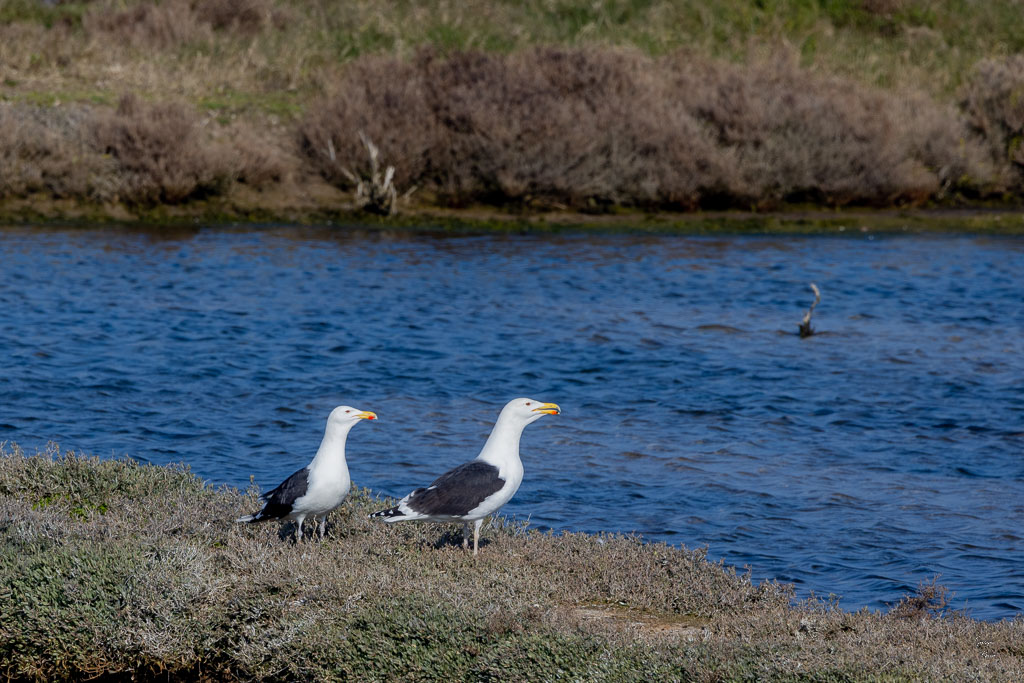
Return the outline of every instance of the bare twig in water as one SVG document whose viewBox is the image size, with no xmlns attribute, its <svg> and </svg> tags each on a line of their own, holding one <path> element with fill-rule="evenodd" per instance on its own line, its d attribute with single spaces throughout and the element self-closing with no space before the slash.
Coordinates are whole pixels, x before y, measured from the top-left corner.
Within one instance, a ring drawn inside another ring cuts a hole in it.
<svg viewBox="0 0 1024 683">
<path fill-rule="evenodd" d="M 799 337 L 804 338 L 814 335 L 815 333 L 811 326 L 811 319 L 815 307 L 820 301 L 820 291 L 815 283 L 810 283 L 810 287 L 813 291 L 815 295 L 815 299 L 799 324 Z"/>
<path fill-rule="evenodd" d="M 359 176 L 342 166 L 341 171 L 356 187 L 355 204 L 361 210 L 381 215 L 391 215 L 395 212 L 399 197 L 393 182 L 395 170 L 393 166 L 388 165 L 382 175 L 380 171 L 379 149 L 361 130 L 358 135 L 367 150 L 370 161 L 370 171 L 368 175 Z M 328 140 L 328 153 L 331 159 L 335 159 L 333 144 Z M 406 200 L 415 189 L 415 186 L 403 194 L 401 199 Z"/>
</svg>

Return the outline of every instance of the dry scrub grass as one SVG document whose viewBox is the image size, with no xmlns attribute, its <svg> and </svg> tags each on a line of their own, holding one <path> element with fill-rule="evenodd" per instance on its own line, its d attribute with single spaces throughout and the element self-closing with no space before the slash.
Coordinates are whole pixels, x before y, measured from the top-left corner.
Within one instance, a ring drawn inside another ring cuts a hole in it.
<svg viewBox="0 0 1024 683">
<path fill-rule="evenodd" d="M 89 143 L 89 132 L 93 114 L 89 108 L 82 106 L 59 108 L 0 105 L 0 199 L 42 193 L 58 198 L 100 199 L 109 194 L 112 175 L 116 172 L 112 162 L 95 153 Z"/>
<path fill-rule="evenodd" d="M 95 124 L 95 139 L 99 150 L 117 160 L 123 192 L 119 198 L 130 203 L 153 204 L 174 204 L 190 199 L 222 193 L 231 177 L 231 170 L 218 150 L 210 148 L 197 139 L 197 118 L 194 112 L 174 103 L 145 106 L 132 96 L 125 96 L 114 113 L 101 113 Z"/>
<path fill-rule="evenodd" d="M 358 165 L 364 156 L 357 133 L 361 131 L 379 145 L 384 162 L 395 165 L 397 187 L 417 185 L 437 194 L 443 202 L 458 204 L 470 202 L 563 204 L 579 208 L 592 204 L 640 204 L 690 208 L 728 174 L 694 120 L 661 96 L 659 81 L 645 72 L 646 59 L 633 54 L 545 49 L 508 56 L 462 53 L 443 58 L 424 52 L 411 63 L 373 57 L 354 62 L 333 96 L 311 110 L 300 131 L 302 148 L 327 179 L 344 186 L 347 182 L 338 165 Z M 334 148 L 336 160 L 324 152 Z"/>
<path fill-rule="evenodd" d="M 272 93 L 299 107 L 333 75 L 337 64 L 370 54 L 409 59 L 421 46 L 438 46 L 441 50 L 515 52 L 547 45 L 636 48 L 656 56 L 684 48 L 712 57 L 746 62 L 768 46 L 791 45 L 809 69 L 891 89 L 925 89 L 930 95 L 948 99 L 979 60 L 1024 51 L 1024 20 L 1018 0 L 993 0 L 967 3 L 955 0 L 845 0 L 841 2 L 796 1 L 751 4 L 746 0 L 716 0 L 709 2 L 594 0 L 527 0 L 517 3 L 497 3 L 484 0 L 430 0 L 415 3 L 355 0 L 340 6 L 327 0 L 96 0 L 68 3 L 33 0 L 0 0 L 0 71 L 22 94 L 45 92 L 86 97 L 97 94 L 113 99 L 127 88 L 150 97 L 172 93 L 193 98 L 193 105 L 226 89 L 241 94 L 248 107 L 257 96 Z M 278 102 L 254 106 L 277 108 Z"/>
<path fill-rule="evenodd" d="M 210 680 L 700 680 L 1020 680 L 1024 675 L 1024 622 L 978 623 L 956 613 L 937 617 L 843 611 L 820 601 L 791 606 L 788 588 L 770 582 L 754 587 L 747 578 L 705 560 L 702 553 L 623 537 L 537 533 L 517 524 L 497 523 L 476 560 L 453 545 L 459 540 L 432 525 L 392 527 L 365 519 L 382 502 L 361 490 L 334 516 L 326 542 L 293 546 L 275 526 L 238 526 L 230 521 L 255 505 L 254 493 L 208 487 L 184 470 L 50 453 L 25 458 L 15 446 L 0 453 L 0 673 L 14 679 L 54 680 L 133 676 L 135 680 L 198 678 Z M 602 605 L 639 615 L 634 623 L 685 623 L 692 628 L 639 632 L 612 619 L 587 618 Z"/>
<path fill-rule="evenodd" d="M 165 0 L 159 3 L 140 3 L 126 8 L 120 5 L 99 5 L 83 16 L 83 27 L 87 33 L 133 47 L 168 49 L 193 44 L 213 44 L 217 32 L 251 38 L 268 29 L 284 29 L 288 24 L 288 12 L 274 6 L 270 0 Z"/>
<path fill-rule="evenodd" d="M 82 104 L 48 108 L 24 104 L 0 106 L 0 154 L 10 162 L 0 173 L 0 198 L 32 194 L 145 207 L 237 194 L 238 184 L 281 193 L 315 174 L 351 193 L 352 179 L 371 175 L 361 133 L 380 148 L 382 165 L 395 167 L 394 185 L 400 194 L 415 187 L 418 202 L 457 206 L 479 203 L 516 208 L 605 211 L 620 207 L 679 210 L 702 208 L 779 208 L 787 204 L 892 206 L 993 197 L 1024 196 L 1020 58 L 982 64 L 964 97 L 964 113 L 917 93 L 884 91 L 803 69 L 791 53 L 774 54 L 743 66 L 684 52 L 653 59 L 634 50 L 538 48 L 506 55 L 425 50 L 409 61 L 370 56 L 351 62 L 301 120 L 288 124 L 271 117 L 206 117 L 169 94 L 152 103 L 134 95 L 122 97 L 117 109 Z"/>
<path fill-rule="evenodd" d="M 280 182 L 287 172 L 283 156 L 270 144 L 254 144 L 256 136 L 237 123 L 222 130 L 209 130 L 192 109 L 176 103 L 145 104 L 132 96 L 124 96 L 115 110 L 81 105 L 42 107 L 27 105 L 0 105 L 0 200 L 40 193 L 53 197 L 148 206 L 179 203 L 225 193 L 233 182 L 243 182 L 257 188 Z"/>
<path fill-rule="evenodd" d="M 1012 164 L 1016 175 L 1017 187 L 1024 185 L 1024 53 L 1000 60 L 985 60 L 980 62 L 964 90 L 962 106 L 973 128 L 990 144 L 994 157 L 1000 162 Z"/>
<path fill-rule="evenodd" d="M 147 100 L 186 99 L 191 106 L 212 102 L 242 109 L 253 107 L 262 111 L 275 109 L 259 99 L 272 92 L 277 107 L 289 112 L 297 83 L 305 89 L 315 88 L 316 76 L 309 68 L 309 60 L 324 61 L 303 35 L 286 32 L 293 11 L 267 0 L 168 0 L 164 2 L 121 2 L 117 0 L 95 0 L 87 5 L 75 3 L 46 10 L 44 4 L 29 0 L 0 0 L 0 16 L 4 15 L 5 5 L 23 3 L 40 6 L 43 17 L 27 16 L 24 21 L 0 22 L 0 77 L 5 87 L 5 98 L 34 100 L 38 99 L 115 102 L 122 92 L 132 92 Z"/>
<path fill-rule="evenodd" d="M 397 167 L 397 186 L 417 185 L 456 205 L 474 202 L 589 208 L 616 205 L 679 209 L 707 206 L 775 206 L 781 203 L 811 201 L 828 205 L 916 203 L 957 190 L 983 195 L 999 187 L 1000 176 L 980 142 L 972 137 L 956 111 L 916 93 L 895 94 L 802 70 L 790 56 L 740 66 L 684 53 L 656 59 L 631 51 L 540 48 L 507 56 L 461 52 L 443 58 L 428 50 L 410 62 L 370 57 L 352 63 L 330 95 L 311 107 L 300 128 L 301 147 L 325 178 L 345 188 L 349 180 L 341 169 L 357 165 L 362 155 L 358 134 L 363 133 L 379 144 L 384 161 Z"/>
<path fill-rule="evenodd" d="M 673 67 L 677 92 L 687 93 L 685 106 L 712 129 L 717 145 L 736 153 L 745 194 L 763 201 L 809 201 L 828 204 L 865 203 L 872 204 L 915 203 L 956 190 L 985 194 L 1000 180 L 980 141 L 971 136 L 957 110 L 913 91 L 892 92 L 864 87 L 845 79 L 815 75 L 799 67 L 793 55 L 785 54 L 744 66 L 679 57 Z"/>
<path fill-rule="evenodd" d="M 68 154 L 45 155 L 8 141 L 5 158 L 48 158 L 46 169 L 9 172 L 4 190 L 140 204 L 191 199 L 232 192 L 235 181 L 287 195 L 313 173 L 350 190 L 339 165 L 357 170 L 366 160 L 357 134 L 363 130 L 382 150 L 382 162 L 395 166 L 398 191 L 417 186 L 416 200 L 457 206 L 477 202 L 508 206 L 602 210 L 616 206 L 668 209 L 777 207 L 784 203 L 911 205 L 929 200 L 1024 197 L 1017 104 L 1024 17 L 1016 0 L 980 3 L 865 0 L 755 4 L 736 0 L 702 3 L 528 0 L 522 3 L 439 0 L 413 4 L 358 0 L 341 8 L 323 0 L 101 0 L 63 3 L 0 0 L 0 80 L 3 99 L 21 104 L 82 103 L 102 110 L 130 92 L 155 114 L 145 138 L 159 149 L 159 126 L 181 130 L 202 145 L 157 168 L 137 157 L 120 165 L 79 155 L 86 165 L 74 174 L 56 169 Z M 122 118 L 102 128 L 117 161 L 133 155 L 123 133 L 132 124 Z M 42 148 L 81 143 L 75 140 L 53 141 L 43 134 Z M 949 101 L 965 80 L 961 110 Z M 205 159 L 214 166 L 200 171 L 193 165 Z"/>
<path fill-rule="evenodd" d="M 746 0 L 715 0 L 709 3 L 605 0 L 528 0 L 518 3 L 497 3 L 484 0 L 430 0 L 415 3 L 354 0 L 341 7 L 326 0 L 99 0 L 66 3 L 32 0 L 0 0 L 0 70 L 22 91 L 114 98 L 127 88 L 150 97 L 170 93 L 194 98 L 193 104 L 227 89 L 243 95 L 247 107 L 254 97 L 272 92 L 301 107 L 341 63 L 366 55 L 408 58 L 424 45 L 452 51 L 481 50 L 508 53 L 548 45 L 637 48 L 651 55 L 665 55 L 684 47 L 705 56 L 745 62 L 768 47 L 787 45 L 800 52 L 802 63 L 814 72 L 846 76 L 862 83 L 897 89 L 924 89 L 931 95 L 948 100 L 979 60 L 1024 51 L 1024 20 L 1018 0 L 963 3 L 955 0 L 848 0 L 841 2 L 799 2 L 751 3 Z"/>
</svg>

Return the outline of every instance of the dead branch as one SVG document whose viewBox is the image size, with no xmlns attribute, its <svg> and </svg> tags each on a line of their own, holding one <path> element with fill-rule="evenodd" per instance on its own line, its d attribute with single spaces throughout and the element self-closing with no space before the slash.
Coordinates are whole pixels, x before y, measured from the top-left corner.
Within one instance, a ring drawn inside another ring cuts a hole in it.
<svg viewBox="0 0 1024 683">
<path fill-rule="evenodd" d="M 345 167 L 339 167 L 344 176 L 356 186 L 355 205 L 359 210 L 381 215 L 391 215 L 395 212 L 399 198 L 393 182 L 395 167 L 388 165 L 382 174 L 380 168 L 379 149 L 361 130 L 358 134 L 368 153 L 370 164 L 369 174 L 358 175 Z M 328 139 L 328 154 L 331 159 L 335 159 L 333 143 Z M 402 195 L 402 200 L 406 200 L 416 188 L 412 187 Z"/>
</svg>

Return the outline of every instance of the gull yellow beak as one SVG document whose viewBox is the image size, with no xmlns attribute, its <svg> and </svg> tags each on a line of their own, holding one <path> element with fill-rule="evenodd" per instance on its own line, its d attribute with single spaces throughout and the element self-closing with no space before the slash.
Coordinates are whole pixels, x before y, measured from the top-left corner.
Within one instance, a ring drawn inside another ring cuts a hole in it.
<svg viewBox="0 0 1024 683">
<path fill-rule="evenodd" d="M 378 419 L 376 414 L 372 412 L 368 411 L 364 411 L 357 414 L 356 417 L 363 419 L 374 420 Z"/>
<path fill-rule="evenodd" d="M 561 411 L 559 406 L 554 403 L 543 403 L 538 407 L 533 410 L 533 412 L 539 412 L 547 414 L 555 415 L 560 414 Z"/>
</svg>

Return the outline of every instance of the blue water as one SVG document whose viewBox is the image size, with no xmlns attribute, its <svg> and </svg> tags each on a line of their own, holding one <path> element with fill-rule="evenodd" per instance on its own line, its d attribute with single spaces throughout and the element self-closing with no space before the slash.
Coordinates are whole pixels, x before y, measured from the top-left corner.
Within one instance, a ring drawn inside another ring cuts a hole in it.
<svg viewBox="0 0 1024 683">
<path fill-rule="evenodd" d="M 648 539 L 709 548 L 709 556 L 751 569 L 753 577 L 794 581 L 800 594 L 839 594 L 842 606 L 883 608 L 934 575 L 955 593 L 954 604 L 985 620 L 1014 617 L 1024 606 L 1024 239 L 976 237 L 851 237 L 453 236 L 334 229 L 249 227 L 152 231 L 0 228 L 0 437 L 32 452 L 48 442 L 102 456 L 128 455 L 155 463 L 184 462 L 213 483 L 271 486 L 312 458 L 330 408 L 343 403 L 378 412 L 379 422 L 358 424 L 349 439 L 349 461 L 355 483 L 396 497 L 476 454 L 503 402 L 521 395 L 560 403 L 565 413 L 530 426 L 523 439 L 524 484 L 504 512 L 542 528 L 641 533 Z M 795 327 L 811 299 L 811 280 L 824 292 L 813 323 L 823 334 L 801 341 Z"/>
</svg>

